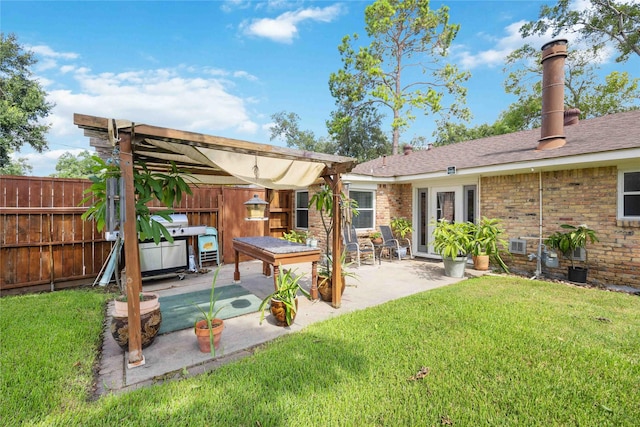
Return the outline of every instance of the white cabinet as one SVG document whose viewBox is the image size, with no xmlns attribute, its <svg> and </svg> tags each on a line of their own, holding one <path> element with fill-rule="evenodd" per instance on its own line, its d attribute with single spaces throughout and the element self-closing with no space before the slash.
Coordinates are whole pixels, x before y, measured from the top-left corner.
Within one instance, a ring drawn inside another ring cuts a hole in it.
<svg viewBox="0 0 640 427">
<path fill-rule="evenodd" d="M 175 239 L 173 243 L 166 241 L 162 241 L 157 245 L 153 242 L 143 242 L 139 243 L 140 262 L 141 273 L 152 271 L 174 270 L 182 268 L 187 268 L 188 264 L 187 251 L 187 241 L 183 239 Z"/>
</svg>

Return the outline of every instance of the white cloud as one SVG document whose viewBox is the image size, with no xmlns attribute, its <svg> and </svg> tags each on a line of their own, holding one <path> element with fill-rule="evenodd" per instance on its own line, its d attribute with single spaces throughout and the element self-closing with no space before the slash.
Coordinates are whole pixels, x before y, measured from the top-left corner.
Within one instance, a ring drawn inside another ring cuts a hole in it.
<svg viewBox="0 0 640 427">
<path fill-rule="evenodd" d="M 541 47 L 546 43 L 554 39 L 552 36 L 552 31 L 548 30 L 545 34 L 530 36 L 523 39 L 518 31 L 527 21 L 522 20 L 511 23 L 504 28 L 505 35 L 503 37 L 490 40 L 493 46 L 489 49 L 472 52 L 468 46 L 460 45 L 456 45 L 452 47 L 452 56 L 458 60 L 462 68 L 467 70 L 483 66 L 491 68 L 504 65 L 506 57 L 512 52 L 526 44 L 536 47 Z M 555 37 L 567 39 L 571 50 L 583 50 L 589 47 L 585 43 L 580 41 L 578 34 L 571 32 Z M 600 51 L 596 62 L 603 63 L 609 61 L 614 54 L 614 50 L 611 46 L 607 46 Z M 478 38 L 485 38 L 484 35 L 478 35 Z"/>
<path fill-rule="evenodd" d="M 246 21 L 240 24 L 240 29 L 246 34 L 269 39 L 277 42 L 290 44 L 298 33 L 298 26 L 305 21 L 331 22 L 342 13 L 342 7 L 339 3 L 323 8 L 314 8 L 300 9 L 296 11 L 284 13 L 275 18 L 265 18 Z"/>
<path fill-rule="evenodd" d="M 58 52 L 54 51 L 51 47 L 44 45 L 38 45 L 36 46 L 27 46 L 26 50 L 30 51 L 44 58 L 53 58 L 69 60 L 77 59 L 80 56 L 76 53 L 70 52 Z"/>
<path fill-rule="evenodd" d="M 76 71 L 74 77 L 80 88 L 78 93 L 67 89 L 49 91 L 49 100 L 57 104 L 50 117 L 52 125 L 50 133 L 56 136 L 72 135 L 77 131 L 70 119 L 74 113 L 80 113 L 108 117 L 123 118 L 163 126 L 209 133 L 218 133 L 231 130 L 249 134 L 255 133 L 259 126 L 249 118 L 245 105 L 247 101 L 229 92 L 228 87 L 233 85 L 225 80 L 208 76 L 205 72 L 198 75 L 191 75 L 180 69 L 162 69 L 133 71 L 121 73 L 106 73 L 94 74 L 85 68 Z"/>
</svg>

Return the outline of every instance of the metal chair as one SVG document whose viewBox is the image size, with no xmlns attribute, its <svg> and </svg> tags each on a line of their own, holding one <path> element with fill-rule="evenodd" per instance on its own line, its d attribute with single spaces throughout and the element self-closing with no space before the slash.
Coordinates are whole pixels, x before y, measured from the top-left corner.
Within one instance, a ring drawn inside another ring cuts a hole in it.
<svg viewBox="0 0 640 427">
<path fill-rule="evenodd" d="M 204 235 L 198 235 L 199 261 L 200 267 L 202 267 L 204 262 L 216 261 L 216 265 L 220 265 L 220 253 L 218 243 L 218 233 L 215 227 L 207 227 Z"/>
<path fill-rule="evenodd" d="M 365 241 L 360 241 L 357 236 L 355 226 L 352 225 L 343 227 L 344 250 L 346 254 L 356 252 L 356 257 L 358 268 L 360 265 L 360 261 L 362 257 L 370 255 L 375 265 L 375 252 L 373 243 Z"/>
<path fill-rule="evenodd" d="M 393 261 L 393 252 L 394 250 L 400 261 L 402 259 L 400 253 L 400 245 L 398 240 L 394 237 L 390 226 L 385 226 L 381 225 L 379 228 L 382 235 L 383 240 L 382 249 L 388 249 L 389 253 L 389 259 Z"/>
</svg>

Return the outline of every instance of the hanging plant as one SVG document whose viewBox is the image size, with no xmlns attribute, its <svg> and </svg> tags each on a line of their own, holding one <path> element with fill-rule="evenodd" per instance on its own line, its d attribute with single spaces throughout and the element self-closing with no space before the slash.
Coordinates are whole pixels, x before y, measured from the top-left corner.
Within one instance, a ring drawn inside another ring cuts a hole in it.
<svg viewBox="0 0 640 427">
<path fill-rule="evenodd" d="M 168 173 L 154 172 L 149 170 L 144 162 L 137 162 L 138 168 L 134 168 L 133 176 L 135 195 L 136 227 L 141 240 L 152 239 L 158 245 L 163 237 L 169 242 L 173 242 L 173 237 L 164 225 L 152 218 L 154 214 L 168 221 L 173 211 L 173 206 L 180 203 L 184 194 L 192 195 L 192 191 L 183 176 L 190 177 L 190 174 L 184 172 L 177 168 L 174 162 L 171 162 L 171 167 Z M 102 231 L 106 227 L 107 207 L 107 179 L 112 178 L 120 178 L 121 174 L 119 166 L 114 162 L 107 162 L 97 156 L 92 156 L 96 163 L 92 170 L 93 174 L 89 178 L 92 182 L 91 186 L 84 191 L 86 197 L 78 204 L 81 206 L 87 203 L 93 203 L 80 217 L 84 220 L 95 220 L 98 231 Z M 147 204 L 154 200 L 160 201 L 167 209 L 151 211 Z M 119 216 L 119 209 L 115 209 L 114 215 Z"/>
</svg>

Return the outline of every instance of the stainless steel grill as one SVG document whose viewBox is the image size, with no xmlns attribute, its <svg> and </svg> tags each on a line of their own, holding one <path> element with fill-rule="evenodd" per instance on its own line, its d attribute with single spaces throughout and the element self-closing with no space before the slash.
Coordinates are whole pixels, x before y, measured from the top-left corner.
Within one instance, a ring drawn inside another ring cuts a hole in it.
<svg viewBox="0 0 640 427">
<path fill-rule="evenodd" d="M 172 221 L 167 221 L 163 218 L 159 216 L 152 216 L 152 219 L 164 225 L 173 237 L 178 237 L 195 236 L 205 234 L 206 230 L 206 225 L 189 226 L 188 219 L 186 214 L 172 214 L 170 216 Z"/>
</svg>

